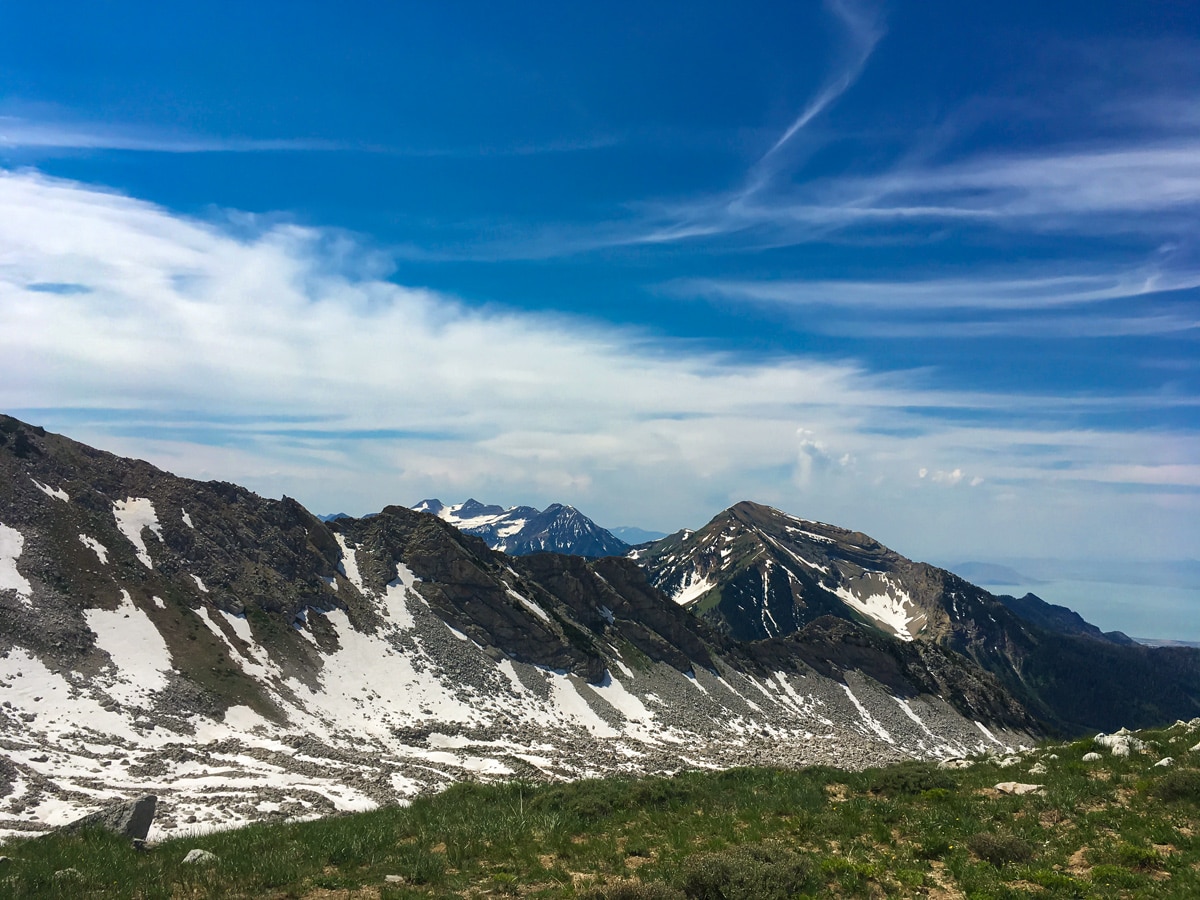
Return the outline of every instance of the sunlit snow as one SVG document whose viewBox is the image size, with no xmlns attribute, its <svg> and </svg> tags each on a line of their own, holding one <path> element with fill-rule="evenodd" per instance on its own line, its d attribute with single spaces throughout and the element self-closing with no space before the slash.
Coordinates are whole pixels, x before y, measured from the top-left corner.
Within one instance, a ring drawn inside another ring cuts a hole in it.
<svg viewBox="0 0 1200 900">
<path fill-rule="evenodd" d="M 22 599 L 28 604 L 32 590 L 30 582 L 19 573 L 16 564 L 22 552 L 24 541 L 23 535 L 13 528 L 0 523 L 0 589 L 15 590 Z"/>
<path fill-rule="evenodd" d="M 144 529 L 148 528 L 162 541 L 162 536 L 156 512 L 150 499 L 144 498 L 129 498 L 114 503 L 114 515 L 118 528 L 136 548 L 138 559 L 148 568 L 154 567 L 142 535 Z"/>
</svg>

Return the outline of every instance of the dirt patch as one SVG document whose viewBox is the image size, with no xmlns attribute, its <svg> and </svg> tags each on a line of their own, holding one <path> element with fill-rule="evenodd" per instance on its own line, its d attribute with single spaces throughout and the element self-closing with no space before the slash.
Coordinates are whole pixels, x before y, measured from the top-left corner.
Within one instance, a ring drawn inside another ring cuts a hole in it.
<svg viewBox="0 0 1200 900">
<path fill-rule="evenodd" d="M 927 896 L 933 900 L 964 900 L 965 895 L 954 883 L 952 877 L 946 871 L 943 861 L 935 860 L 930 862 L 933 885 L 929 887 Z"/>
<path fill-rule="evenodd" d="M 849 799 L 847 786 L 842 784 L 835 783 L 826 785 L 825 790 L 828 797 L 831 802 L 844 802 Z"/>
<path fill-rule="evenodd" d="M 1068 860 L 1067 870 L 1071 875 L 1082 876 L 1088 876 L 1092 868 L 1087 861 L 1088 847 L 1081 847 L 1070 856 Z"/>
</svg>

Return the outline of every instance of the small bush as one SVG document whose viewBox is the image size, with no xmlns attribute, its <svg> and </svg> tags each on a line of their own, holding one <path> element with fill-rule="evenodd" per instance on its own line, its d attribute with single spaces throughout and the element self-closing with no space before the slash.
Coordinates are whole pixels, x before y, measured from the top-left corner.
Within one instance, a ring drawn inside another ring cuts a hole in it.
<svg viewBox="0 0 1200 900">
<path fill-rule="evenodd" d="M 734 898 L 754 898 L 758 900 L 788 900 L 813 885 L 814 867 L 809 859 L 786 848 L 760 844 L 739 846 L 725 851 L 697 855 L 686 861 L 679 885 L 689 900 L 730 900 Z"/>
<path fill-rule="evenodd" d="M 1150 787 L 1150 793 L 1159 799 L 1169 802 L 1187 801 L 1200 802 L 1200 770 L 1188 769 L 1179 769 L 1168 772 Z"/>
<path fill-rule="evenodd" d="M 923 762 L 901 763 L 885 769 L 873 770 L 867 773 L 867 789 L 873 793 L 880 793 L 893 796 L 902 795 L 912 796 L 935 790 L 950 791 L 957 789 L 958 784 L 947 772 L 937 769 L 934 765 Z"/>
<path fill-rule="evenodd" d="M 976 856 L 998 868 L 1010 863 L 1028 862 L 1033 856 L 1033 848 L 1029 843 L 1015 836 L 1002 834 L 980 833 L 967 838 L 966 843 L 969 848 Z"/>
<path fill-rule="evenodd" d="M 634 879 L 615 882 L 610 884 L 592 887 L 581 895 L 584 900 L 686 900 L 685 895 L 675 887 L 659 882 L 643 882 Z"/>
</svg>

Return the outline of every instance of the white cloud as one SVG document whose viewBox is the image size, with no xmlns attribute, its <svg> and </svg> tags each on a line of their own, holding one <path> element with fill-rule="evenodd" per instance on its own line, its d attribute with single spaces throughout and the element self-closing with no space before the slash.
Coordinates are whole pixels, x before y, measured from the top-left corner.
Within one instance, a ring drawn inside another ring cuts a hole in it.
<svg viewBox="0 0 1200 900">
<path fill-rule="evenodd" d="M 42 423 L 117 452 L 140 456 L 186 475 L 239 481 L 267 494 L 289 493 L 319 511 L 363 512 L 432 495 L 506 503 L 571 501 L 604 522 L 631 521 L 651 527 L 695 526 L 727 504 L 747 497 L 866 531 L 912 554 L 991 547 L 1013 554 L 1044 549 L 1046 541 L 1090 547 L 1119 546 L 1103 517 L 1120 507 L 1129 521 L 1152 505 L 1140 543 L 1148 555 L 1181 554 L 1195 505 L 1187 493 L 1168 511 L 1150 494 L 1129 497 L 1129 484 L 1177 493 L 1195 484 L 1196 439 L 1188 435 L 1075 431 L 1029 424 L 1078 407 L 1072 398 L 1003 396 L 922 388 L 917 376 L 873 375 L 860 365 L 787 358 L 740 361 L 584 320 L 476 309 L 447 296 L 380 280 L 378 261 L 319 231 L 279 224 L 246 238 L 246 228 L 188 219 L 128 197 L 26 172 L 0 174 L 0 409 L 38 411 Z M 910 474 L 919 467 L 980 491 L 915 491 Z M 1011 529 L 1009 496 L 1045 520 Z M 939 413 L 968 409 L 975 424 L 956 424 Z"/>
<path fill-rule="evenodd" d="M 247 152 L 345 149 L 335 142 L 306 139 L 275 139 L 221 138 L 164 132 L 160 130 L 108 124 L 80 123 L 52 120 L 37 121 L 21 117 L 0 115 L 0 149 L 17 150 L 120 150 L 171 153 Z"/>
</svg>

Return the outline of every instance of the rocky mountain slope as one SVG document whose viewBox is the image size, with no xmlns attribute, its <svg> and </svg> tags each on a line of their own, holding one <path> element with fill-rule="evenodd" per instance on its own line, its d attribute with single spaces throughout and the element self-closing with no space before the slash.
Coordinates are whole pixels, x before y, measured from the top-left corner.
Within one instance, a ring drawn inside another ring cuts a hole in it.
<svg viewBox="0 0 1200 900">
<path fill-rule="evenodd" d="M 721 632 L 742 641 L 797 633 L 822 617 L 831 617 L 908 642 L 935 645 L 960 653 L 995 675 L 1016 698 L 1047 723 L 1066 732 L 1147 725 L 1200 715 L 1200 654 L 1181 648 L 1149 648 L 1134 644 L 1121 634 L 1105 635 L 1068 610 L 1034 599 L 1003 600 L 943 569 L 909 560 L 860 533 L 795 517 L 765 506 L 744 501 L 719 514 L 697 532 L 684 531 L 630 553 L 648 570 L 652 583 Z"/>
<path fill-rule="evenodd" d="M 555 503 L 540 511 L 526 505 L 505 509 L 496 505 L 485 505 L 471 498 L 461 504 L 447 505 L 436 499 L 427 499 L 412 508 L 417 511 L 430 513 L 452 524 L 465 533 L 480 537 L 493 549 L 517 556 L 543 552 L 557 552 L 592 558 L 621 555 L 628 551 L 629 545 L 595 523 L 573 507 Z"/>
<path fill-rule="evenodd" d="M 935 643 L 906 643 L 838 618 L 811 618 L 793 634 L 745 644 L 714 628 L 656 590 L 637 563 L 621 558 L 586 559 L 549 553 L 515 557 L 497 552 L 438 517 L 391 505 L 369 518 L 320 521 L 292 499 L 267 500 L 233 484 L 180 479 L 137 460 L 119 458 L 4 416 L 0 419 L 0 832 L 35 831 L 63 823 L 113 797 L 156 793 L 161 811 L 151 836 L 275 817 L 313 816 L 389 803 L 466 778 L 559 778 L 757 763 L 826 763 L 854 767 L 910 756 L 947 756 L 1015 746 L 1038 728 L 1035 720 L 988 674 L 964 656 Z"/>
</svg>

